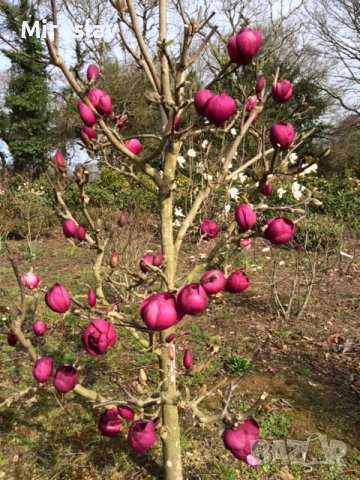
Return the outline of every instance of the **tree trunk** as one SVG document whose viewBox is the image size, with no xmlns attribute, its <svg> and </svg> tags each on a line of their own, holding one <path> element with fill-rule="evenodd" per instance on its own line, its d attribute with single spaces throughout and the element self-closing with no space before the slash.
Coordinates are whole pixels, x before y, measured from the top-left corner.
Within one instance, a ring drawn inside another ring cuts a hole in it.
<svg viewBox="0 0 360 480">
<path fill-rule="evenodd" d="M 161 349 L 161 355 L 159 364 L 162 383 L 162 390 L 164 398 L 164 402 L 161 409 L 162 421 L 162 431 L 161 436 L 163 448 L 163 454 L 164 476 L 165 480 L 183 480 L 180 440 L 180 433 L 178 407 L 177 405 L 179 396 L 176 384 L 175 365 L 175 358 L 169 356 L 169 346 L 164 339 L 173 331 L 172 327 L 160 333 Z M 177 255 L 174 247 L 173 226 L 173 203 L 171 187 L 174 181 L 176 166 L 176 158 L 179 152 L 180 144 L 172 144 L 166 154 L 164 165 L 164 179 L 167 185 L 159 194 L 160 207 L 161 211 L 161 234 L 162 252 L 164 256 L 165 269 L 164 271 L 168 280 L 168 286 L 162 281 L 162 289 L 174 290 L 175 284 L 177 265 Z"/>
</svg>

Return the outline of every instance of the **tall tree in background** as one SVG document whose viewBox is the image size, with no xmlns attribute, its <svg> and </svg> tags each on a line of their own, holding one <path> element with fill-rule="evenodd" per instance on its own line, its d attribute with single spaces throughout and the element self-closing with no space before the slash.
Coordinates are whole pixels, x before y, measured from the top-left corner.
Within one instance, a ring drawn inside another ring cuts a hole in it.
<svg viewBox="0 0 360 480">
<path fill-rule="evenodd" d="M 14 171 L 29 171 L 33 174 L 38 175 L 47 168 L 47 155 L 51 147 L 49 131 L 50 112 L 49 103 L 49 92 L 47 81 L 46 63 L 41 61 L 42 49 L 40 41 L 34 36 L 27 36 L 21 39 L 21 30 L 22 22 L 26 20 L 31 25 L 36 19 L 36 12 L 33 4 L 26 0 L 22 0 L 16 4 L 0 1 L 0 11 L 3 17 L 4 27 L 14 35 L 14 43 L 18 47 L 18 51 L 3 49 L 2 51 L 11 62 L 11 77 L 5 99 L 5 107 L 9 110 L 2 115 L 4 120 L 0 126 L 0 134 L 9 147 L 14 160 Z M 34 57 L 39 58 L 38 62 L 34 61 Z"/>
</svg>

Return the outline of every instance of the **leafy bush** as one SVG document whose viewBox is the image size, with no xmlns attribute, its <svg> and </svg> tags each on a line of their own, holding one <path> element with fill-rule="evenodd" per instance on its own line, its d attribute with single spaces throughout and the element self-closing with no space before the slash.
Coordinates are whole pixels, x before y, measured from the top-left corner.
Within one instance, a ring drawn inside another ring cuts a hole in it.
<svg viewBox="0 0 360 480">
<path fill-rule="evenodd" d="M 301 248 L 309 250 L 319 249 L 318 248 L 330 250 L 339 250 L 343 231 L 343 227 L 341 223 L 334 220 L 333 216 L 309 213 L 305 219 L 297 225 L 296 233 L 294 240 L 296 245 Z"/>
</svg>

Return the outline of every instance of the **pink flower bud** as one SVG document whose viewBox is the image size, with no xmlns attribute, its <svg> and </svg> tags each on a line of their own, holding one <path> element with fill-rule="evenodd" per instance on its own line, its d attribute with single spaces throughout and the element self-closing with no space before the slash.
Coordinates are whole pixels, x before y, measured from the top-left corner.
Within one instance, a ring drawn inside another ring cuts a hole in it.
<svg viewBox="0 0 360 480">
<path fill-rule="evenodd" d="M 251 245 L 252 241 L 251 238 L 240 238 L 238 242 L 238 246 L 244 250 L 249 250 L 251 249 Z"/>
<path fill-rule="evenodd" d="M 76 234 L 76 238 L 80 241 L 84 241 L 86 237 L 86 230 L 84 225 L 83 224 L 79 224 L 77 228 Z"/>
<path fill-rule="evenodd" d="M 283 244 L 289 242 L 293 238 L 295 231 L 295 224 L 291 220 L 284 218 L 279 217 L 277 218 L 273 218 L 267 221 L 267 227 L 263 236 L 272 243 L 275 244 Z"/>
<path fill-rule="evenodd" d="M 181 309 L 185 314 L 196 315 L 202 312 L 206 308 L 207 300 L 206 294 L 204 289 L 201 285 L 196 283 L 191 284 L 182 286 L 178 291 L 176 297 L 176 301 Z"/>
<path fill-rule="evenodd" d="M 59 313 L 64 313 L 70 308 L 71 301 L 69 293 L 65 287 L 61 284 L 55 283 L 47 292 L 45 296 L 45 301 L 47 306 L 53 311 Z"/>
<path fill-rule="evenodd" d="M 248 112 L 250 112 L 255 109 L 255 108 L 257 104 L 257 97 L 258 96 L 254 95 L 250 97 L 249 97 L 246 102 L 245 105 L 245 110 Z"/>
<path fill-rule="evenodd" d="M 266 85 L 266 80 L 265 76 L 261 75 L 257 80 L 255 87 L 255 90 L 257 94 L 261 94 Z"/>
<path fill-rule="evenodd" d="M 231 37 L 228 42 L 228 52 L 231 60 L 235 63 L 241 65 L 245 65 L 250 63 L 256 55 L 261 46 L 262 40 L 262 36 L 259 31 L 253 30 L 247 27 L 243 29 L 237 34 Z"/>
<path fill-rule="evenodd" d="M 46 356 L 40 358 L 35 362 L 33 366 L 32 373 L 34 377 L 38 382 L 43 383 L 45 382 L 51 377 L 53 369 L 53 362 L 51 358 Z"/>
<path fill-rule="evenodd" d="M 226 283 L 226 279 L 224 273 L 219 270 L 210 270 L 203 275 L 200 280 L 200 283 L 207 294 L 210 295 L 215 294 L 221 291 L 224 287 Z"/>
<path fill-rule="evenodd" d="M 199 115 L 204 115 L 205 108 L 208 100 L 213 97 L 211 91 L 206 89 L 202 89 L 202 90 L 197 91 L 194 97 L 194 104 L 195 108 Z"/>
<path fill-rule="evenodd" d="M 96 306 L 96 294 L 94 289 L 93 288 L 89 288 L 88 291 L 88 304 L 90 308 L 92 308 Z"/>
<path fill-rule="evenodd" d="M 117 407 L 117 411 L 118 413 L 123 419 L 128 420 L 133 420 L 134 418 L 134 411 L 129 407 L 122 405 L 118 405 Z"/>
<path fill-rule="evenodd" d="M 66 169 L 65 159 L 64 158 L 62 154 L 58 149 L 55 153 L 54 158 L 54 163 L 56 167 L 59 171 L 65 171 Z"/>
<path fill-rule="evenodd" d="M 45 334 L 47 327 L 46 323 L 44 321 L 40 320 L 38 321 L 36 321 L 33 325 L 33 330 L 36 335 L 40 335 L 40 336 Z"/>
<path fill-rule="evenodd" d="M 135 139 L 131 139 L 124 142 L 124 145 L 129 151 L 135 155 L 137 155 L 141 152 L 143 148 L 142 144 L 138 139 L 134 138 Z"/>
<path fill-rule="evenodd" d="M 271 195 L 273 188 L 273 187 L 272 183 L 268 183 L 264 185 L 260 191 L 260 193 L 264 195 L 264 196 L 268 196 Z"/>
<path fill-rule="evenodd" d="M 97 66 L 94 64 L 92 64 L 88 66 L 87 71 L 87 79 L 89 82 L 97 78 L 99 74 L 99 70 Z"/>
<path fill-rule="evenodd" d="M 140 316 L 146 325 L 150 330 L 159 331 L 164 330 L 177 323 L 181 320 L 184 314 L 176 303 L 175 296 L 168 292 L 159 292 L 161 293 L 152 294 L 145 298 L 140 305 Z"/>
<path fill-rule="evenodd" d="M 79 101 L 78 104 L 78 111 L 81 118 L 84 123 L 89 127 L 93 127 L 96 122 L 96 118 L 94 112 L 83 102 Z"/>
<path fill-rule="evenodd" d="M 229 450 L 235 457 L 250 465 L 258 464 L 254 461 L 255 457 L 253 457 L 252 453 L 259 439 L 259 427 L 256 421 L 251 418 L 247 418 L 243 424 L 239 424 L 235 429 L 230 428 L 226 428 L 223 435 L 223 440 L 225 448 Z"/>
<path fill-rule="evenodd" d="M 17 345 L 18 340 L 17 336 L 14 334 L 9 334 L 11 333 L 7 334 L 7 341 L 8 345 L 13 347 Z"/>
<path fill-rule="evenodd" d="M 81 339 L 83 348 L 87 351 L 90 355 L 97 356 L 104 354 L 107 350 L 115 345 L 116 341 L 116 332 L 114 326 L 109 322 L 103 319 L 96 318 L 92 320 L 90 325 L 86 328 L 82 334 Z"/>
<path fill-rule="evenodd" d="M 22 284 L 27 288 L 32 290 L 38 286 L 40 282 L 40 277 L 35 273 L 31 271 L 24 273 L 21 278 Z"/>
<path fill-rule="evenodd" d="M 82 129 L 80 133 L 80 137 L 83 142 L 85 146 L 90 146 L 91 142 L 91 141 L 87 134 L 85 133 L 83 129 Z"/>
<path fill-rule="evenodd" d="M 75 222 L 71 219 L 65 219 L 67 220 L 63 220 L 62 223 L 63 233 L 66 238 L 75 238 L 77 228 Z"/>
<path fill-rule="evenodd" d="M 225 93 L 221 93 L 213 96 L 207 101 L 204 109 L 204 115 L 210 122 L 215 124 L 216 126 L 220 126 L 233 115 L 236 111 L 236 104 L 234 100 L 229 96 Z"/>
<path fill-rule="evenodd" d="M 109 265 L 112 269 L 115 269 L 118 263 L 118 256 L 117 252 L 112 252 L 111 255 Z"/>
<path fill-rule="evenodd" d="M 75 387 L 77 383 L 77 370 L 73 366 L 69 365 L 61 365 L 57 370 L 54 377 L 54 388 L 61 393 L 67 393 Z"/>
<path fill-rule="evenodd" d="M 241 204 L 236 207 L 235 212 L 235 219 L 239 227 L 240 231 L 244 232 L 253 228 L 256 222 L 256 214 L 254 210 L 250 206 L 246 204 Z"/>
<path fill-rule="evenodd" d="M 97 108 L 98 111 L 103 114 L 107 115 L 111 115 L 112 111 L 112 102 L 110 97 L 107 93 L 99 98 L 99 102 Z"/>
<path fill-rule="evenodd" d="M 180 118 L 177 116 L 176 115 L 173 119 L 173 127 L 175 131 L 179 131 L 181 127 Z"/>
<path fill-rule="evenodd" d="M 171 333 L 173 334 L 168 335 L 165 340 L 167 343 L 171 343 L 175 338 L 176 337 L 176 333 Z"/>
<path fill-rule="evenodd" d="M 155 429 L 155 425 L 154 421 L 137 420 L 131 424 L 128 434 L 128 443 L 132 449 L 139 453 L 146 453 L 154 444 L 156 442 L 157 436 Z"/>
<path fill-rule="evenodd" d="M 143 273 L 147 273 L 149 269 L 145 264 L 143 261 L 143 260 L 149 264 L 153 265 L 157 267 L 160 267 L 162 263 L 163 258 L 162 255 L 158 255 L 147 255 L 143 256 L 141 261 L 140 262 L 140 267 Z"/>
<path fill-rule="evenodd" d="M 106 410 L 101 416 L 99 420 L 98 427 L 102 435 L 110 437 L 114 437 L 121 431 L 122 427 L 121 419 L 119 417 L 117 408 L 112 408 Z"/>
<path fill-rule="evenodd" d="M 281 81 L 276 83 L 272 85 L 272 96 L 275 102 L 280 103 L 286 103 L 292 96 L 292 89 L 291 82 L 288 80 L 283 80 Z"/>
<path fill-rule="evenodd" d="M 97 132 L 95 128 L 91 128 L 85 125 L 84 125 L 81 131 L 81 133 L 85 134 L 90 140 L 95 139 L 97 136 Z"/>
<path fill-rule="evenodd" d="M 199 233 L 206 238 L 216 238 L 219 232 L 219 228 L 215 222 L 209 219 L 205 220 L 204 220 L 199 228 Z"/>
<path fill-rule="evenodd" d="M 188 369 L 192 366 L 192 362 L 193 363 L 191 354 L 189 350 L 185 350 L 183 360 L 183 364 L 186 369 Z"/>
<path fill-rule="evenodd" d="M 243 291 L 248 288 L 249 284 L 249 282 L 248 278 L 243 271 L 240 270 L 236 270 L 238 271 L 235 271 L 228 277 L 225 288 L 228 292 L 233 293 L 239 293 Z"/>
<path fill-rule="evenodd" d="M 270 141 L 274 149 L 278 148 L 281 150 L 285 150 L 290 147 L 294 140 L 295 134 L 293 126 L 289 123 L 284 122 L 280 123 L 273 124 L 270 130 Z"/>
<path fill-rule="evenodd" d="M 107 94 L 106 92 L 98 88 L 90 88 L 89 92 L 88 93 L 88 98 L 89 100 L 96 109 L 99 105 L 100 99 L 102 96 L 106 96 Z"/>
</svg>

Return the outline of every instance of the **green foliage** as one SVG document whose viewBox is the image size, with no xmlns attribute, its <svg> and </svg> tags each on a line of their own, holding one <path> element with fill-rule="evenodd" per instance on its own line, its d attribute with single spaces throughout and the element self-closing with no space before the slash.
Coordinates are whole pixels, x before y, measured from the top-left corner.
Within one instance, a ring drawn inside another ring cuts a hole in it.
<svg viewBox="0 0 360 480">
<path fill-rule="evenodd" d="M 248 369 L 250 365 L 250 360 L 247 359 L 238 355 L 234 355 L 227 359 L 224 363 L 225 369 L 232 373 L 237 374 L 241 373 Z"/>
<path fill-rule="evenodd" d="M 286 437 L 291 423 L 288 418 L 283 415 L 279 415 L 274 413 L 271 413 L 266 415 L 260 419 L 260 431 L 261 437 L 266 439 L 272 436 L 277 438 Z"/>
<path fill-rule="evenodd" d="M 297 247 L 304 248 L 308 250 L 312 250 L 320 248 L 334 250 L 338 249 L 341 241 L 343 229 L 341 223 L 335 221 L 331 215 L 321 215 L 313 213 L 309 213 L 304 220 L 297 225 L 295 237 L 295 242 Z"/>
<path fill-rule="evenodd" d="M 14 170 L 19 171 L 27 170 L 36 176 L 45 170 L 47 166 L 47 155 L 51 147 L 49 136 L 49 122 L 51 117 L 49 106 L 49 89 L 47 83 L 46 65 L 36 61 L 15 51 L 10 50 L 3 53 L 11 60 L 11 77 L 5 98 L 5 106 L 9 109 L 9 113 L 2 112 L 0 124 L 0 134 L 8 145 L 14 160 Z M 42 50 L 41 42 L 34 36 L 28 36 L 22 40 L 21 35 L 21 23 L 25 20 L 32 24 L 36 19 L 36 13 L 33 5 L 26 0 L 22 0 L 17 6 L 2 1 L 0 8 L 6 19 L 6 27 L 15 34 L 17 47 L 28 56 L 41 58 Z"/>
</svg>

